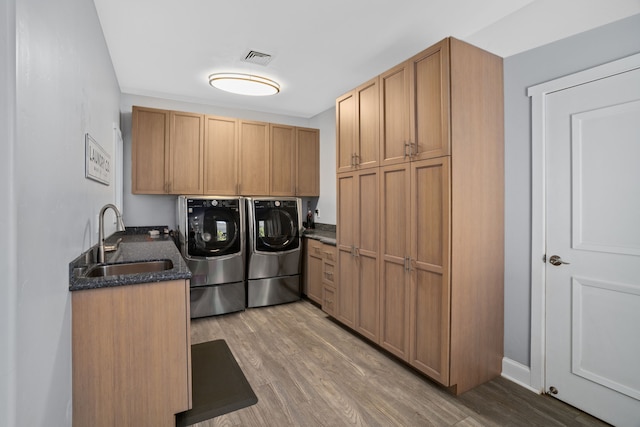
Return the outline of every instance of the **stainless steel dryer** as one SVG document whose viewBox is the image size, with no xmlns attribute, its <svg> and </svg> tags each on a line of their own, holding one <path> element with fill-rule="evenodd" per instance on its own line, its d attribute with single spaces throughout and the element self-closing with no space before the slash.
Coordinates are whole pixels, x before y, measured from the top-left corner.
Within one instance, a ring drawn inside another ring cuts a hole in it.
<svg viewBox="0 0 640 427">
<path fill-rule="evenodd" d="M 270 197 L 266 198 L 246 198 L 248 217 L 249 240 L 247 258 L 247 307 L 267 306 L 299 300 L 301 296 L 301 232 L 302 228 L 301 215 L 301 199 L 293 197 Z"/>
<path fill-rule="evenodd" d="M 246 238 L 245 201 L 243 197 L 178 196 L 177 211 L 179 242 L 180 250 L 192 273 L 190 294 L 191 300 L 191 318 L 203 317 L 244 310 L 246 305 L 245 267 L 246 255 Z"/>
</svg>

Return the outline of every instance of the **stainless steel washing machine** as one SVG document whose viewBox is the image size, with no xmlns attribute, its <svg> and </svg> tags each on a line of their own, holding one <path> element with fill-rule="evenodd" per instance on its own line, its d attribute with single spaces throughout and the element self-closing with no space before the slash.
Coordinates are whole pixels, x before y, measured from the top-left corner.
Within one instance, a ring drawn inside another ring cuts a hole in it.
<svg viewBox="0 0 640 427">
<path fill-rule="evenodd" d="M 246 236 L 245 199 L 241 197 L 178 196 L 177 211 L 179 243 L 180 250 L 192 273 L 190 294 L 191 300 L 191 318 L 205 317 L 244 310 L 246 306 L 245 266 L 246 258 Z"/>
<path fill-rule="evenodd" d="M 257 307 L 279 304 L 299 300 L 301 296 L 301 236 L 302 232 L 301 209 L 301 199 L 293 197 L 267 197 L 263 198 L 246 198 L 248 218 L 249 241 L 247 255 L 247 307 Z"/>
</svg>

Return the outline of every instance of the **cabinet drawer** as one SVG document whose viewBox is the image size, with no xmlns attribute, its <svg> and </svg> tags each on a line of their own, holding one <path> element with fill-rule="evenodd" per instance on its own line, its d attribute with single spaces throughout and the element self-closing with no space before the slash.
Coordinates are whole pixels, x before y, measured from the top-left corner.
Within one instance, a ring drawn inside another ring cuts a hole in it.
<svg viewBox="0 0 640 427">
<path fill-rule="evenodd" d="M 335 268 L 334 264 L 333 264 L 325 262 L 323 264 L 323 282 L 329 284 L 334 285 L 334 278 Z"/>
<path fill-rule="evenodd" d="M 320 242 L 316 240 L 311 239 L 307 239 L 307 241 L 308 255 L 319 258 L 323 258 L 323 244 Z"/>
<path fill-rule="evenodd" d="M 336 292 L 334 287 L 330 286 L 323 286 L 322 306 L 322 310 L 331 316 L 335 316 L 336 298 Z"/>
<path fill-rule="evenodd" d="M 331 262 L 335 262 L 336 258 L 336 251 L 335 247 L 328 245 L 324 244 L 323 254 L 323 258 L 328 261 Z"/>
</svg>

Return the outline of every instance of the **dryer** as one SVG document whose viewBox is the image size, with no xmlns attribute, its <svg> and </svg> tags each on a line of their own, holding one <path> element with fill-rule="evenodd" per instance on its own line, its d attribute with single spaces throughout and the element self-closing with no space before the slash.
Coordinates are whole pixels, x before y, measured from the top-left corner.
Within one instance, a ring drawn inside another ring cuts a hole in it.
<svg viewBox="0 0 640 427">
<path fill-rule="evenodd" d="M 244 310 L 246 306 L 245 266 L 246 258 L 246 234 L 245 199 L 240 197 L 190 196 L 179 196 L 177 203 L 177 228 L 179 239 L 179 248 L 192 273 L 190 293 L 191 318 L 203 317 Z"/>
<path fill-rule="evenodd" d="M 302 204 L 301 199 L 293 197 L 269 197 L 259 198 L 246 198 L 249 234 L 247 256 L 247 307 L 256 307 L 272 305 L 300 300 L 301 295 L 301 236 L 302 232 L 301 209 Z"/>
</svg>

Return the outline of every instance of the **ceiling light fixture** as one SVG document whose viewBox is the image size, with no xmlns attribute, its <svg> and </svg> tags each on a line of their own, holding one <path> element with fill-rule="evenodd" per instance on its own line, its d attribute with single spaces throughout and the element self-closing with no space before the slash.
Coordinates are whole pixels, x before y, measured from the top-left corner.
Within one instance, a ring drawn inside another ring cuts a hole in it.
<svg viewBox="0 0 640 427">
<path fill-rule="evenodd" d="M 260 76 L 237 73 L 217 73 L 209 75 L 209 84 L 214 87 L 228 92 L 245 95 L 256 96 L 264 96 L 277 94 L 280 90 L 280 85 L 274 81 Z"/>
</svg>

